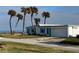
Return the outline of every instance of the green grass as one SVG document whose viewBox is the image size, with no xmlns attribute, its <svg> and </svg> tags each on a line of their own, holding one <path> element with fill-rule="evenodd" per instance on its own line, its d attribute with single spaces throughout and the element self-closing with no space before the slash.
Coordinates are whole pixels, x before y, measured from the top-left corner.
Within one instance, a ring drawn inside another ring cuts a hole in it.
<svg viewBox="0 0 79 59">
<path fill-rule="evenodd" d="M 44 37 L 46 36 L 42 36 L 34 35 L 26 35 L 16 34 L 12 35 L 8 34 L 0 34 L 0 37 L 9 38 L 21 39 L 22 38 L 37 38 Z"/>
<path fill-rule="evenodd" d="M 79 38 L 66 38 L 65 40 L 60 43 L 63 43 L 70 44 L 79 45 Z"/>
<path fill-rule="evenodd" d="M 11 42 L 0 42 L 0 53 L 62 53 L 60 52 L 65 53 L 71 52 L 73 51 L 68 51 L 61 48 L 54 48 L 56 47 L 52 48 L 48 47 L 44 47 L 36 45 L 28 44 L 17 43 Z"/>
</svg>

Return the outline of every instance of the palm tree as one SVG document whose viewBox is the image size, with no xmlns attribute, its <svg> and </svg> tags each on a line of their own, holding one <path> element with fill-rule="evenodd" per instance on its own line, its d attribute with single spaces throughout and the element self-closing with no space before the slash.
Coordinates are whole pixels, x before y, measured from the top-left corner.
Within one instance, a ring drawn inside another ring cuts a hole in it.
<svg viewBox="0 0 79 59">
<path fill-rule="evenodd" d="M 43 18 L 44 16 L 44 24 L 46 24 L 46 18 L 49 18 L 50 17 L 50 13 L 48 12 L 43 12 L 42 15 Z"/>
<path fill-rule="evenodd" d="M 10 21 L 9 19 L 10 28 L 10 32 L 12 36 L 12 28 L 11 21 L 12 17 L 16 15 L 16 11 L 14 10 L 9 10 L 8 13 L 9 16 L 10 14 Z"/>
<path fill-rule="evenodd" d="M 29 13 L 29 8 L 22 7 L 21 9 L 21 13 L 22 12 L 24 17 L 23 20 L 23 33 L 21 34 L 24 34 L 24 30 L 25 24 L 25 17 L 28 12 L 29 15 L 30 11 Z"/>
<path fill-rule="evenodd" d="M 21 21 L 23 19 L 23 15 L 19 13 L 16 15 L 17 17 L 18 18 L 15 26 L 17 26 L 17 25 L 20 19 Z"/>
<path fill-rule="evenodd" d="M 33 27 L 33 16 L 34 14 L 38 14 L 38 9 L 35 7 L 29 7 L 31 16 L 31 23 Z"/>
<path fill-rule="evenodd" d="M 34 18 L 36 26 L 39 26 L 40 18 Z"/>
<path fill-rule="evenodd" d="M 34 18 L 35 23 L 36 25 L 34 29 L 34 34 L 36 34 L 36 28 L 39 27 L 40 18 Z"/>
</svg>

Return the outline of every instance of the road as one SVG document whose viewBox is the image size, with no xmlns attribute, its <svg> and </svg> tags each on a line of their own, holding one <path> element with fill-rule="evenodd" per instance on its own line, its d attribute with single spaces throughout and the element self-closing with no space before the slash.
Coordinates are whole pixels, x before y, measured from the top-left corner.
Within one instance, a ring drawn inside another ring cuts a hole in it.
<svg viewBox="0 0 79 59">
<path fill-rule="evenodd" d="M 48 37 L 44 38 L 34 38 L 22 39 L 16 39 L 8 38 L 4 38 L 0 37 L 0 41 L 4 41 L 15 42 L 24 43 L 31 44 L 38 45 L 46 47 L 56 47 L 65 49 L 71 51 L 75 52 L 79 52 L 79 47 L 75 45 L 68 45 L 56 43 L 56 42 L 60 42 L 60 41 L 64 40 L 64 38 L 60 39 L 62 38 L 52 38 L 50 37 L 46 38 Z"/>
</svg>

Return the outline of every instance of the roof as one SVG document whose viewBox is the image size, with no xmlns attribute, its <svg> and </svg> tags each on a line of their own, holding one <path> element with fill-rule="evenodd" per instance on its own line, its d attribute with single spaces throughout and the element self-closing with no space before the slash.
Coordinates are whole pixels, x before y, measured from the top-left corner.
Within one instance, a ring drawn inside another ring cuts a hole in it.
<svg viewBox="0 0 79 59">
<path fill-rule="evenodd" d="M 39 26 L 66 26 L 68 25 L 58 24 L 39 24 Z"/>
<path fill-rule="evenodd" d="M 39 26 L 45 26 L 54 27 L 58 26 L 56 27 L 61 26 L 79 26 L 79 25 L 75 25 L 67 24 L 68 25 L 64 24 L 39 24 Z M 33 26 L 29 26 L 27 27 L 31 27 Z M 35 28 L 35 25 L 34 26 Z"/>
</svg>

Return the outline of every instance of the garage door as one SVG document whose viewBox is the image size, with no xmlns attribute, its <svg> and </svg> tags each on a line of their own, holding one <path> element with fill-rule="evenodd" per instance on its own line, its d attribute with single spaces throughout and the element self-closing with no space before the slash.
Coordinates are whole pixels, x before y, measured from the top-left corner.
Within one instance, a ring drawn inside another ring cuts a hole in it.
<svg viewBox="0 0 79 59">
<path fill-rule="evenodd" d="M 67 29 L 63 27 L 54 27 L 56 28 L 52 28 L 51 32 L 51 36 L 56 37 L 67 37 Z"/>
</svg>

